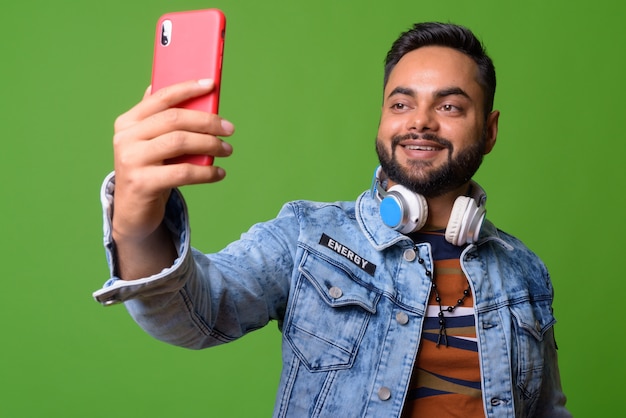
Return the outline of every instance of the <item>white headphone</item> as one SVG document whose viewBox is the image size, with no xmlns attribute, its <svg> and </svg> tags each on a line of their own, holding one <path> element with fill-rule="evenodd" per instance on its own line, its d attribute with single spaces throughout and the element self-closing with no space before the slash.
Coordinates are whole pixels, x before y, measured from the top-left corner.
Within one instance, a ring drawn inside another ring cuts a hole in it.
<svg viewBox="0 0 626 418">
<path fill-rule="evenodd" d="M 428 217 L 428 208 L 426 200 L 422 195 L 413 192 L 401 185 L 395 185 L 386 190 L 381 183 L 380 177 L 381 167 L 378 167 L 375 172 L 371 192 L 373 197 L 380 202 L 379 209 L 383 223 L 389 227 L 401 233 L 406 234 L 419 230 L 424 226 Z M 455 201 L 445 233 L 445 239 L 452 244 L 459 246 L 477 241 L 486 213 L 485 205 L 487 196 L 484 190 L 475 182 L 471 181 L 470 196 L 459 196 Z"/>
</svg>

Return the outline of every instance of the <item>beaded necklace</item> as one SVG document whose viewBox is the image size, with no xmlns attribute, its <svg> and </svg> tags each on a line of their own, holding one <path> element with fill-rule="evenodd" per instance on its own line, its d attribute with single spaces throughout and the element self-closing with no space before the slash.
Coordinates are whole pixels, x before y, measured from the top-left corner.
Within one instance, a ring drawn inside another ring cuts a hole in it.
<svg viewBox="0 0 626 418">
<path fill-rule="evenodd" d="M 436 346 L 439 347 L 442 339 L 445 341 L 445 346 L 448 347 L 448 341 L 446 325 L 446 320 L 443 307 L 441 303 L 441 298 L 438 291 L 434 274 L 425 266 L 425 261 L 421 256 L 418 248 L 416 244 L 414 244 L 414 250 L 418 256 L 418 263 L 422 265 L 425 271 L 425 275 L 430 279 L 432 291 L 435 291 L 435 299 L 437 302 L 439 307 L 439 311 L 438 315 L 440 328 Z M 468 281 L 468 287 L 463 292 L 463 296 L 458 300 L 454 306 L 450 305 L 444 310 L 450 313 L 454 312 L 455 309 L 463 304 L 472 291 Z"/>
</svg>

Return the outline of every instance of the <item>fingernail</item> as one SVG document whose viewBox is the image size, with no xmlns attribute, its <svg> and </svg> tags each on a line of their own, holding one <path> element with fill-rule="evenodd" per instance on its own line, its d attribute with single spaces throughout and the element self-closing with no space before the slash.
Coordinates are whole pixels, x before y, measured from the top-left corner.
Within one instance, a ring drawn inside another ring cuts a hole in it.
<svg viewBox="0 0 626 418">
<path fill-rule="evenodd" d="M 199 81 L 198 79 L 198 84 L 203 87 L 208 87 L 213 85 L 214 81 L 211 79 L 200 79 Z"/>
<path fill-rule="evenodd" d="M 223 150 L 229 155 L 231 155 L 233 150 L 232 145 L 228 143 L 223 141 L 221 145 L 222 145 Z"/>
<path fill-rule="evenodd" d="M 221 122 L 221 128 L 229 134 L 233 133 L 234 131 L 234 125 L 230 122 L 224 119 L 222 119 Z"/>
</svg>

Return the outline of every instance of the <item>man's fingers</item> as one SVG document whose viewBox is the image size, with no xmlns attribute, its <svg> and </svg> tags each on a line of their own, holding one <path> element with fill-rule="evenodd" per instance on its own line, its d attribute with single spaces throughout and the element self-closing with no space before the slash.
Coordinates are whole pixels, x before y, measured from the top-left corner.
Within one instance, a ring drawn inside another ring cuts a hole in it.
<svg viewBox="0 0 626 418">
<path fill-rule="evenodd" d="M 124 129 L 131 125 L 140 121 L 151 115 L 176 106 L 192 98 L 201 96 L 210 93 L 214 87 L 214 82 L 211 80 L 192 80 L 162 88 L 155 92 L 151 92 L 151 87 L 145 92 L 143 100 L 128 111 L 117 118 L 115 122 L 115 127 L 116 131 Z"/>
<path fill-rule="evenodd" d="M 234 126 L 229 122 L 217 115 L 201 111 L 178 108 L 169 108 L 165 110 L 148 117 L 145 121 L 152 126 L 153 132 L 146 131 L 148 137 L 152 137 L 164 132 L 176 130 L 183 130 L 220 136 L 230 136 L 234 131 Z"/>
<path fill-rule="evenodd" d="M 161 155 L 168 159 L 174 158 L 183 155 L 195 154 L 204 155 L 210 155 L 216 157 L 229 157 L 232 153 L 232 146 L 228 143 L 214 136 L 183 131 L 175 131 L 154 139 L 155 144 L 155 149 L 159 149 Z"/>
<path fill-rule="evenodd" d="M 170 108 L 153 115 L 142 121 L 118 131 L 114 134 L 114 143 L 116 145 L 137 140 L 149 140 L 176 131 L 184 131 L 217 136 L 230 136 L 234 131 L 234 127 L 232 123 L 223 119 L 216 115 L 200 111 L 175 108 Z"/>
<path fill-rule="evenodd" d="M 128 193 L 133 193 L 135 202 L 141 193 L 147 196 L 156 195 L 166 190 L 187 185 L 197 184 L 212 183 L 222 180 L 225 176 L 225 172 L 222 167 L 212 166 L 203 166 L 187 163 L 154 166 L 146 167 L 142 170 L 134 173 L 132 178 L 125 178 L 125 188 Z M 155 190 L 150 190 L 150 185 L 156 187 Z"/>
</svg>

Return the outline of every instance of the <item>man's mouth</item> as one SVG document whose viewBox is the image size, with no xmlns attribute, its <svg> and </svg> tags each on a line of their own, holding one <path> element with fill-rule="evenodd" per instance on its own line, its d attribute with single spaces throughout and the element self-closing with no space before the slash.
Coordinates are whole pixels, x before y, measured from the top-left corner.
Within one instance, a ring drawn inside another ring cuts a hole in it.
<svg viewBox="0 0 626 418">
<path fill-rule="evenodd" d="M 452 150 L 452 145 L 450 141 L 432 134 L 424 134 L 420 135 L 414 134 L 408 134 L 406 135 L 393 137 L 391 144 L 392 148 L 400 147 L 412 158 L 433 158 L 438 155 L 443 151 L 448 150 L 451 154 Z"/>
<path fill-rule="evenodd" d="M 437 151 L 443 148 L 439 147 L 430 146 L 418 145 L 404 145 L 405 148 L 409 150 L 424 151 Z"/>
</svg>

